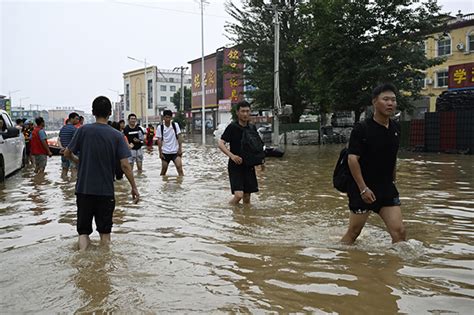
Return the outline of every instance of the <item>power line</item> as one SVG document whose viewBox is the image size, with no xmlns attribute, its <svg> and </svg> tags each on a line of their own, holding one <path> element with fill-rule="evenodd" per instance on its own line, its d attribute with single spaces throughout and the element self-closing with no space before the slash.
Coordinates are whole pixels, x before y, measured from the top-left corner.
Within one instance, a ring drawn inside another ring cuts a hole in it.
<svg viewBox="0 0 474 315">
<path fill-rule="evenodd" d="M 154 9 L 159 10 L 168 11 L 172 12 L 188 14 L 197 15 L 202 15 L 198 12 L 181 10 L 175 9 L 171 9 L 142 4 L 131 3 L 116 1 L 112 1 L 113 3 L 130 6 L 141 7 Z M 225 16 L 210 14 L 204 14 L 205 16 L 221 18 L 227 19 L 231 16 Z"/>
</svg>

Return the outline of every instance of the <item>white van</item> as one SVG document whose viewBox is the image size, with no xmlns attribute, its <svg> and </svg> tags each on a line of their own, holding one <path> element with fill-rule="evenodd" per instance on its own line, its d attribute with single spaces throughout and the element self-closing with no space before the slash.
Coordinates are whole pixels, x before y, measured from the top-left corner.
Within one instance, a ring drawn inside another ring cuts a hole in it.
<svg viewBox="0 0 474 315">
<path fill-rule="evenodd" d="M 4 182 L 5 178 L 17 170 L 22 168 L 26 157 L 25 144 L 23 134 L 20 130 L 16 128 L 9 115 L 6 111 L 0 109 L 0 182 Z"/>
</svg>

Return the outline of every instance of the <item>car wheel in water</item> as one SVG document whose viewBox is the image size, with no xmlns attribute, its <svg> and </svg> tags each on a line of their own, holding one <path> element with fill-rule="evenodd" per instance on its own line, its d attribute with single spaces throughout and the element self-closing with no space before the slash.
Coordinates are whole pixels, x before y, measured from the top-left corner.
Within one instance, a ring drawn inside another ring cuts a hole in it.
<svg viewBox="0 0 474 315">
<path fill-rule="evenodd" d="M 1 156 L 0 158 L 0 183 L 4 182 L 5 178 L 5 171 L 3 162 L 3 158 Z"/>
</svg>

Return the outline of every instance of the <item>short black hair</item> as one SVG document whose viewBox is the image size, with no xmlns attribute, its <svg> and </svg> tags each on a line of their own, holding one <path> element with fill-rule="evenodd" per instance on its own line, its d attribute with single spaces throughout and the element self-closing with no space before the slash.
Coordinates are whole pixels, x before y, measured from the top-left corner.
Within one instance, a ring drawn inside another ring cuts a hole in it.
<svg viewBox="0 0 474 315">
<path fill-rule="evenodd" d="M 117 130 L 120 130 L 120 123 L 115 121 L 114 120 L 111 124 L 112 127 Z"/>
<path fill-rule="evenodd" d="M 131 117 L 133 117 L 137 118 L 136 114 L 132 113 L 128 115 L 128 119 L 129 121 Z"/>
<path fill-rule="evenodd" d="M 74 118 L 79 117 L 79 114 L 75 112 L 73 112 L 69 114 L 68 119 L 76 119 Z"/>
<path fill-rule="evenodd" d="M 99 96 L 94 99 L 94 100 L 92 104 L 92 112 L 94 116 L 102 118 L 107 118 L 111 113 L 111 108 L 112 108 L 110 100 L 107 97 L 103 96 Z"/>
<path fill-rule="evenodd" d="M 240 108 L 245 107 L 246 107 L 250 108 L 251 106 L 249 102 L 245 101 L 241 101 L 236 104 L 236 108 L 237 112 Z"/>
<path fill-rule="evenodd" d="M 372 99 L 376 98 L 382 93 L 387 91 L 391 91 L 395 94 L 398 94 L 398 91 L 395 86 L 391 83 L 383 83 L 374 88 L 372 92 Z"/>
<path fill-rule="evenodd" d="M 40 116 L 40 117 L 35 118 L 35 122 L 37 126 L 38 126 L 44 123 L 44 119 Z"/>
<path fill-rule="evenodd" d="M 23 119 L 19 118 L 17 119 L 16 120 L 16 124 L 20 124 L 20 123 L 24 122 Z"/>
<path fill-rule="evenodd" d="M 164 110 L 163 112 L 163 116 L 168 116 L 172 117 L 173 115 L 172 111 L 170 110 Z"/>
<path fill-rule="evenodd" d="M 118 124 L 125 123 L 125 120 L 121 119 L 122 120 L 119 120 Z"/>
</svg>

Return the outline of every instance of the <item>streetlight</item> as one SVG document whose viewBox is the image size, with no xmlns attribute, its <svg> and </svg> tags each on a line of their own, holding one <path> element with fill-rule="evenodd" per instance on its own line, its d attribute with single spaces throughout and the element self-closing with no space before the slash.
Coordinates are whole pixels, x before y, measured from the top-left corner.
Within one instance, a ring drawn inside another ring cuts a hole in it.
<svg viewBox="0 0 474 315">
<path fill-rule="evenodd" d="M 21 97 L 20 100 L 20 106 L 21 116 L 20 114 L 21 118 L 23 116 L 23 112 L 22 101 L 26 99 L 28 99 L 31 97 Z"/>
<path fill-rule="evenodd" d="M 204 74 L 204 29 L 203 10 L 204 4 L 208 4 L 209 3 L 205 0 L 201 0 L 200 2 L 201 14 L 201 38 L 202 44 L 201 71 L 201 90 L 202 96 L 201 100 L 202 104 L 202 120 L 202 143 L 204 146 L 206 142 L 205 139 L 205 131 L 206 133 L 205 126 L 205 88 L 204 83 L 205 85 Z"/>
<path fill-rule="evenodd" d="M 145 77 L 144 85 L 145 93 L 146 109 L 146 113 L 145 117 L 146 117 L 145 127 L 149 126 L 148 125 L 148 91 L 147 72 L 147 65 L 146 58 L 144 58 L 144 60 L 137 59 L 129 56 L 126 57 L 137 62 L 144 63 L 144 79 Z M 142 120 L 143 118 L 143 103 L 141 104 L 142 110 Z"/>
<path fill-rule="evenodd" d="M 8 91 L 10 103 L 11 105 L 11 107 L 13 107 L 13 103 L 12 101 L 11 94 L 13 94 L 22 90 L 15 90 L 13 91 Z"/>
<path fill-rule="evenodd" d="M 180 66 L 182 67 L 176 67 L 172 70 L 175 71 L 180 70 L 181 72 L 181 84 L 180 106 L 179 111 L 184 112 L 184 71 L 188 69 L 188 67 Z"/>
<path fill-rule="evenodd" d="M 111 89 L 109 87 L 109 90 L 114 92 L 117 93 L 117 103 L 121 102 L 120 101 L 120 94 L 119 90 Z M 115 113 L 115 109 L 114 107 L 114 111 Z M 115 117 L 114 118 L 115 120 Z"/>
</svg>

